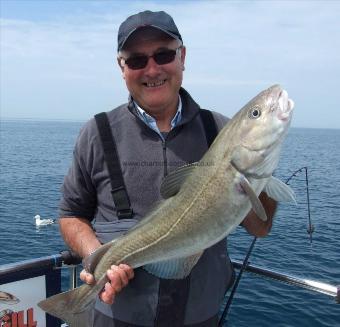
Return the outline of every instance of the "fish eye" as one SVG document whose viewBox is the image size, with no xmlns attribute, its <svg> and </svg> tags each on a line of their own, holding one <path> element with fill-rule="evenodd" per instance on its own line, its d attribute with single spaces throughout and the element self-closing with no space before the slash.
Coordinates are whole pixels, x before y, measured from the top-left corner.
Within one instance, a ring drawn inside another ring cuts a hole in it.
<svg viewBox="0 0 340 327">
<path fill-rule="evenodd" d="M 250 109 L 248 113 L 248 117 L 252 119 L 256 119 L 260 117 L 261 115 L 261 109 L 258 107 L 254 107 Z"/>
</svg>

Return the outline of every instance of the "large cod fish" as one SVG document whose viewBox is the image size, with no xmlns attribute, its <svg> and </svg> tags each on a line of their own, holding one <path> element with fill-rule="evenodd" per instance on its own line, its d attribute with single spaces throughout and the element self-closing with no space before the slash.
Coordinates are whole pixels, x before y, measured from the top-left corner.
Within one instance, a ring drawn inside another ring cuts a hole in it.
<svg viewBox="0 0 340 327">
<path fill-rule="evenodd" d="M 293 103 L 288 97 L 288 93 L 278 85 L 274 85 L 256 96 L 235 115 L 220 132 L 210 148 L 199 162 L 185 166 L 169 174 L 160 187 L 164 200 L 143 219 L 124 235 L 102 246 L 84 261 L 85 268 L 94 274 L 96 282 L 92 285 L 83 285 L 73 290 L 53 296 L 38 303 L 42 309 L 68 323 L 70 327 L 86 326 L 85 312 L 92 307 L 98 294 L 107 282 L 106 271 L 113 264 L 125 263 L 134 268 L 143 266 L 147 271 L 163 278 L 183 278 L 188 275 L 205 249 L 215 244 L 224 238 L 239 225 L 251 209 L 263 220 L 267 219 L 265 211 L 257 196 L 264 190 L 271 197 L 279 201 L 294 201 L 293 191 L 286 185 L 271 175 L 278 164 L 280 149 L 290 124 L 292 113 Z"/>
</svg>

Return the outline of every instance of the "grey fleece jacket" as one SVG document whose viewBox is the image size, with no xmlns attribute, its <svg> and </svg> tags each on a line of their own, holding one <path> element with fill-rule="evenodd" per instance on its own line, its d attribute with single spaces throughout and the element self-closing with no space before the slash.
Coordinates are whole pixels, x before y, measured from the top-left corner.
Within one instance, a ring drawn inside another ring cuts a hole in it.
<svg viewBox="0 0 340 327">
<path fill-rule="evenodd" d="M 164 140 L 138 117 L 132 100 L 107 113 L 116 143 L 125 184 L 134 213 L 133 219 L 118 220 L 110 191 L 111 185 L 95 120 L 91 119 L 82 129 L 76 143 L 72 164 L 63 184 L 59 212 L 61 218 L 75 216 L 85 218 L 92 222 L 97 236 L 102 243 L 108 242 L 130 228 L 145 216 L 150 208 L 161 199 L 160 190 L 161 181 L 167 173 L 183 165 L 200 160 L 208 148 L 205 134 L 199 111 L 200 107 L 182 87 L 180 93 L 182 104 L 182 121 L 170 131 Z M 190 278 L 190 292 L 186 309 L 185 324 L 193 324 L 207 320 L 218 312 L 224 294 L 232 279 L 233 270 L 226 252 L 226 243 L 222 241 L 206 251 L 192 271 Z M 149 274 L 142 269 L 136 269 L 135 277 L 119 295 L 111 308 L 99 303 L 96 309 L 106 315 L 136 325 L 152 326 L 157 310 L 159 279 Z M 214 118 L 219 131 L 229 119 L 214 111 Z"/>
</svg>

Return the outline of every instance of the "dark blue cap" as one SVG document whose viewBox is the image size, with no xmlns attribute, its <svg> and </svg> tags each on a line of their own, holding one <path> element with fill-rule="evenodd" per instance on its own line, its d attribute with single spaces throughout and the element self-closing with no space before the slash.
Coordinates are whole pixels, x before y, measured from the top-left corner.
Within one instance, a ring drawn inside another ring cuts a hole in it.
<svg viewBox="0 0 340 327">
<path fill-rule="evenodd" d="M 138 29 L 142 27 L 153 27 L 158 29 L 164 32 L 175 39 L 182 40 L 182 38 L 174 21 L 170 15 L 163 11 L 155 12 L 149 11 L 145 11 L 134 15 L 130 16 L 120 25 L 118 33 L 118 51 L 120 51 L 123 47 L 128 38 Z"/>
</svg>

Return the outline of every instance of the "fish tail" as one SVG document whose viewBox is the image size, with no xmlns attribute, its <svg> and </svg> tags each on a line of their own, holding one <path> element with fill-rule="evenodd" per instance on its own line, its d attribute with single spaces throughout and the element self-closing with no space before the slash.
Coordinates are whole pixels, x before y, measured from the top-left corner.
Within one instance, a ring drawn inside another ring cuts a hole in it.
<svg viewBox="0 0 340 327">
<path fill-rule="evenodd" d="M 80 313 L 74 314 L 67 313 L 65 316 L 64 314 L 65 320 L 62 321 L 66 321 L 68 327 L 93 327 L 93 310 L 91 310 L 91 308 L 88 309 Z"/>
<path fill-rule="evenodd" d="M 43 310 L 67 323 L 69 327 L 84 327 L 91 326 L 89 324 L 91 312 L 96 298 L 96 292 L 87 292 L 92 288 L 88 285 L 85 284 L 77 288 L 66 292 L 65 292 L 52 296 L 38 303 L 38 306 Z"/>
</svg>

